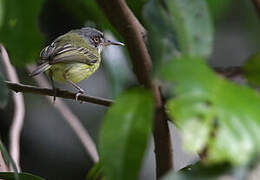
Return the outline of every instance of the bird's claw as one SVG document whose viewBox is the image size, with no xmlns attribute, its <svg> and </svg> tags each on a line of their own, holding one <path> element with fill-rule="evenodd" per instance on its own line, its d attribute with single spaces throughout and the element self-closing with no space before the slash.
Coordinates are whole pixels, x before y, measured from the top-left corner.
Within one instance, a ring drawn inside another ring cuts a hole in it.
<svg viewBox="0 0 260 180">
<path fill-rule="evenodd" d="M 79 96 L 84 94 L 86 92 L 82 91 L 78 91 L 80 92 L 76 93 L 75 97 L 76 101 L 80 101 L 81 105 L 83 102 L 83 101 L 78 100 Z"/>
<path fill-rule="evenodd" d="M 53 104 L 55 104 L 57 93 L 57 88 L 53 88 L 54 93 L 53 98 Z"/>
</svg>

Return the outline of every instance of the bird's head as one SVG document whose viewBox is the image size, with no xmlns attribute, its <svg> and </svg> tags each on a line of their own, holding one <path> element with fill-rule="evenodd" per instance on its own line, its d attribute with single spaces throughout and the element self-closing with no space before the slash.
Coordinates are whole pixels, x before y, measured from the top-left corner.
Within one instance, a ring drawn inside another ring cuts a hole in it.
<svg viewBox="0 0 260 180">
<path fill-rule="evenodd" d="M 124 46 L 124 44 L 120 42 L 109 40 L 104 37 L 103 33 L 94 28 L 86 27 L 85 27 L 81 29 L 77 32 L 84 38 L 84 40 L 88 42 L 88 44 L 94 48 L 95 48 L 98 50 L 99 54 L 105 46 L 114 45 L 119 45 Z"/>
</svg>

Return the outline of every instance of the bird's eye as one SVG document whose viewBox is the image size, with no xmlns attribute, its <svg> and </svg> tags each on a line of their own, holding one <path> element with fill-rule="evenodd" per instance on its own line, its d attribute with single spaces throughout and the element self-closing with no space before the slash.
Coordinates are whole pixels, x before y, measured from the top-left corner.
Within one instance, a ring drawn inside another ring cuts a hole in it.
<svg viewBox="0 0 260 180">
<path fill-rule="evenodd" d="M 93 39 L 95 43 L 99 43 L 100 40 L 98 36 L 95 36 Z"/>
</svg>

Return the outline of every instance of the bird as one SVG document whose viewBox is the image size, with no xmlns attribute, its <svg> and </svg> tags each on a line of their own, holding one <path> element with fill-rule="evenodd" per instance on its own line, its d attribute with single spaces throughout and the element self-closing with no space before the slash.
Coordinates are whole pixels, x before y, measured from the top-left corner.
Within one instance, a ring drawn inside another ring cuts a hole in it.
<svg viewBox="0 0 260 180">
<path fill-rule="evenodd" d="M 54 82 L 55 81 L 63 83 L 68 83 L 78 90 L 75 96 L 77 101 L 79 95 L 86 93 L 77 83 L 89 77 L 99 68 L 101 60 L 101 53 L 104 47 L 111 45 L 115 45 L 124 46 L 124 43 L 110 40 L 106 39 L 101 31 L 91 27 L 82 27 L 84 28 L 72 30 L 58 37 L 49 45 L 42 49 L 41 53 L 40 51 L 39 65 L 29 76 L 33 77 L 44 72 L 48 75 L 51 81 L 52 87 L 54 91 L 54 103 L 56 96 L 56 90 Z"/>
</svg>

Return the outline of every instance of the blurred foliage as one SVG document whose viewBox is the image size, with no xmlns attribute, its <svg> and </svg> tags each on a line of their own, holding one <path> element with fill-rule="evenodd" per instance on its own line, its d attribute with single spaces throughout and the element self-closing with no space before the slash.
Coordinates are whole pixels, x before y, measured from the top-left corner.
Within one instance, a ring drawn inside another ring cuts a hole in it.
<svg viewBox="0 0 260 180">
<path fill-rule="evenodd" d="M 218 22 L 223 18 L 230 12 L 230 8 L 232 1 L 233 0 L 206 0 L 207 4 L 208 2 L 208 7 L 211 14 L 215 21 L 216 22 Z"/>
<path fill-rule="evenodd" d="M 84 25 L 85 23 L 92 22 L 94 26 L 97 25 L 99 26 L 97 27 L 104 29 L 104 28 L 111 29 L 112 27 L 98 6 L 96 2 L 97 1 L 79 0 L 75 0 L 73 3 L 73 7 L 71 4 L 71 0 L 57 0 L 61 5 L 67 9 L 74 18 L 78 20 L 79 24 Z"/>
<path fill-rule="evenodd" d="M 94 165 L 88 173 L 86 179 L 87 180 L 100 180 L 102 176 L 103 172 L 102 164 L 100 161 Z"/>
<path fill-rule="evenodd" d="M 41 46 L 43 40 L 38 28 L 38 15 L 41 7 L 44 0 L 37 0 L 33 1 L 27 0 L 22 1 L 12 0 L 3 0 L 3 6 L 5 14 L 3 16 L 3 23 L 0 29 L 0 40 L 10 53 L 11 60 L 14 65 L 24 65 L 33 61 L 38 57 L 39 50 Z M 30 7 L 30 9 L 27 8 Z"/>
<path fill-rule="evenodd" d="M 0 178 L 4 180 L 44 180 L 44 179 L 37 176 L 33 175 L 29 173 L 18 173 L 18 179 L 15 177 L 17 173 L 9 172 L 0 172 Z"/>
<path fill-rule="evenodd" d="M 3 21 L 4 10 L 3 5 L 3 0 L 0 0 L 0 28 L 1 28 Z"/>
<path fill-rule="evenodd" d="M 6 165 L 11 166 L 14 172 L 15 172 L 14 175 L 17 180 L 17 175 L 18 171 L 16 165 L 13 160 L 9 154 L 7 150 L 2 142 L 1 138 L 0 140 L 0 151 L 2 152 L 0 152 L 2 155 L 6 164 Z M 1 175 L 0 177 L 1 179 Z"/>
<path fill-rule="evenodd" d="M 208 58 L 212 51 L 213 41 L 213 29 L 209 14 L 205 0 L 198 0 L 194 1 L 186 0 L 168 0 L 165 1 L 171 15 L 174 26 L 176 31 L 177 39 L 181 53 L 188 56 L 192 56 Z"/>
<path fill-rule="evenodd" d="M 4 84 L 4 80 L 0 71 L 0 108 L 1 108 L 3 109 L 7 104 L 8 96 L 8 92 L 5 82 Z"/>
<path fill-rule="evenodd" d="M 148 28 L 149 29 L 148 34 L 149 47 L 152 58 L 155 63 L 154 68 L 159 68 L 161 61 L 170 59 L 173 56 L 177 56 L 181 54 L 189 56 L 192 56 L 208 58 L 212 51 L 213 45 L 213 27 L 207 7 L 206 1 L 202 0 L 193 1 L 187 0 L 169 0 L 165 1 L 167 9 L 163 6 L 159 0 L 150 0 L 146 5 L 143 12 L 145 21 Z"/>
<path fill-rule="evenodd" d="M 64 7 L 65 7 L 68 12 L 77 20 L 79 24 L 84 25 L 88 25 L 95 26 L 100 29 L 108 29 L 113 32 L 114 36 L 115 34 L 118 39 L 120 39 L 120 35 L 116 32 L 114 28 L 109 22 L 100 9 L 96 1 L 82 0 L 77 0 L 73 1 L 73 7 L 71 4 L 71 0 L 55 0 L 58 2 Z M 127 0 L 128 5 L 137 17 L 138 19 L 142 20 L 142 8 L 146 0 Z"/>
<path fill-rule="evenodd" d="M 119 180 L 123 179 L 126 180 L 130 180 L 137 179 L 141 164 L 148 141 L 148 138 L 151 132 L 152 122 L 154 111 L 154 104 L 151 92 L 143 89 L 137 88 L 139 89 L 130 90 L 123 93 L 109 109 L 104 118 L 104 122 L 101 129 L 100 140 L 100 157 L 103 164 L 105 178 L 109 180 Z"/>
<path fill-rule="evenodd" d="M 260 53 L 258 53 L 252 56 L 247 60 L 243 66 L 243 70 L 244 74 L 247 79 L 249 83 L 255 86 L 260 86 L 260 75 L 259 77 L 260 71 Z"/>
<path fill-rule="evenodd" d="M 147 3 L 144 7 L 143 12 L 144 20 L 148 30 L 148 44 L 150 53 L 153 61 L 154 66 L 154 71 L 156 72 L 159 67 L 161 63 L 161 61 L 166 60 L 173 56 L 178 54 L 178 50 L 175 30 L 173 26 L 172 22 L 166 11 L 162 6 L 158 0 L 151 0 L 147 2 Z"/>
<path fill-rule="evenodd" d="M 142 22 L 143 20 L 143 13 L 142 15 L 143 8 L 145 4 L 148 0 L 126 0 L 127 3 L 129 7 L 133 12 L 138 19 Z"/>
<path fill-rule="evenodd" d="M 219 77 L 201 61 L 197 59 L 178 59 L 164 66 L 162 70 L 164 78 L 177 85 L 174 90 L 176 97 L 168 101 L 167 106 L 168 112 L 171 118 L 181 129 L 185 148 L 192 152 L 202 152 L 206 149 L 206 155 L 205 159 L 206 163 L 214 163 L 229 162 L 235 165 L 248 163 L 260 149 L 260 138 L 259 134 L 260 126 L 260 111 L 258 110 L 260 106 L 260 97 L 259 93 L 245 86 L 240 86 L 229 82 Z"/>
<path fill-rule="evenodd" d="M 224 176 L 222 175 L 231 175 L 233 174 L 232 169 L 230 165 L 226 163 L 227 164 L 219 164 L 212 166 L 205 166 L 199 163 L 198 163 L 194 165 L 191 165 L 185 168 L 180 170 L 179 172 L 171 171 L 162 178 L 162 180 L 206 180 L 215 180 L 220 179 Z"/>
<path fill-rule="evenodd" d="M 259 17 L 255 7 L 254 6 L 251 2 L 252 1 L 241 1 L 240 5 L 240 9 L 241 9 L 239 13 L 241 13 L 241 15 L 243 18 L 243 27 L 250 41 L 251 40 L 258 48 L 259 46 L 260 37 L 259 33 L 260 29 Z"/>
</svg>

